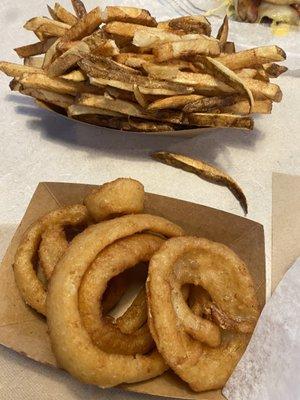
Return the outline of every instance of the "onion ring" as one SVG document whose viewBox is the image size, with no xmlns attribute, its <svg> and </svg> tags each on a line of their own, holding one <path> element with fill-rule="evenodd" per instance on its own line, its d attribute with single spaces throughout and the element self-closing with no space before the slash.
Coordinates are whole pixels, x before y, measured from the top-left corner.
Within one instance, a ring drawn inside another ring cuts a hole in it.
<svg viewBox="0 0 300 400">
<path fill-rule="evenodd" d="M 149 261 L 155 251 L 158 250 L 164 241 L 157 236 L 149 234 L 137 234 L 118 241 L 103 250 L 98 256 L 86 273 L 81 283 L 78 300 L 79 309 L 84 326 L 95 344 L 103 350 L 110 353 L 123 354 L 144 354 L 153 348 L 153 341 L 148 326 L 144 325 L 147 314 L 146 298 L 144 290 L 140 293 L 136 300 L 128 309 L 126 317 L 122 318 L 118 324 L 119 319 L 115 320 L 111 317 L 102 317 L 101 307 L 99 311 L 99 304 L 103 290 L 103 274 L 106 283 L 113 277 L 122 272 L 140 263 Z M 123 333 L 119 327 L 128 330 L 128 326 L 132 333 Z M 135 320 L 126 324 L 132 318 Z"/>
<path fill-rule="evenodd" d="M 62 225 L 52 225 L 42 233 L 42 238 L 38 252 L 41 266 L 46 277 L 48 281 L 49 280 L 57 263 L 62 256 L 65 252 L 68 247 L 68 242 Z"/>
<path fill-rule="evenodd" d="M 90 214 L 95 221 L 98 222 L 126 214 L 135 214 L 143 212 L 145 194 L 143 185 L 138 181 L 128 178 L 119 178 L 114 181 L 103 184 L 98 188 L 93 190 L 85 197 L 84 202 Z"/>
<path fill-rule="evenodd" d="M 250 335 L 246 334 L 227 332 L 222 332 L 222 343 L 214 349 L 206 344 L 211 332 L 203 322 L 213 324 L 212 322 L 196 316 L 187 306 L 179 290 L 180 286 L 187 283 L 202 286 L 210 295 L 214 304 L 226 315 L 249 332 L 253 330 L 259 314 L 259 309 L 252 280 L 246 266 L 233 251 L 221 244 L 204 239 L 189 237 L 181 237 L 167 240 L 150 261 L 147 283 L 146 283 L 149 310 L 148 321 L 152 335 L 156 343 L 158 350 L 172 369 L 196 391 L 218 389 L 224 385 L 241 356 L 248 342 Z M 192 340 L 188 333 L 190 328 L 195 328 L 194 337 L 204 335 L 206 330 L 208 336 L 205 342 Z M 197 325 L 193 326 L 194 321 Z"/>
<path fill-rule="evenodd" d="M 147 230 L 169 237 L 182 235 L 183 231 L 180 227 L 161 217 L 146 214 L 125 216 L 91 226 L 82 233 L 75 237 L 64 256 L 59 262 L 50 281 L 47 300 L 47 319 L 53 351 L 60 366 L 79 379 L 86 383 L 95 384 L 101 387 L 109 387 L 124 383 L 138 382 L 160 375 L 166 368 L 165 362 L 156 350 L 148 355 L 119 355 L 106 353 L 93 344 L 82 323 L 78 307 L 78 293 L 81 281 L 89 266 L 103 249 L 117 240 Z"/>
<path fill-rule="evenodd" d="M 25 234 L 21 243 L 16 252 L 14 263 L 14 270 L 15 280 L 22 297 L 24 301 L 41 314 L 46 315 L 46 301 L 47 293 L 42 283 L 38 278 L 32 261 L 38 250 L 42 235 L 51 225 L 77 225 L 87 221 L 88 215 L 86 207 L 82 205 L 73 205 L 50 212 L 41 218 L 32 225 Z"/>
</svg>

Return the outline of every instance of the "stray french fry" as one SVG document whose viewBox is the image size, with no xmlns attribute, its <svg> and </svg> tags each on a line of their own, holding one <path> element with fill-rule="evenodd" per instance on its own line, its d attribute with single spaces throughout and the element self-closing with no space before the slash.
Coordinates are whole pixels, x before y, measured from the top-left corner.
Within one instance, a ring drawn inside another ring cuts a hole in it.
<svg viewBox="0 0 300 400">
<path fill-rule="evenodd" d="M 57 39 L 55 38 L 49 38 L 42 41 L 32 44 L 15 48 L 14 50 L 18 55 L 19 57 L 24 58 L 42 54 L 46 53 L 47 51 L 53 44 Z"/>
<path fill-rule="evenodd" d="M 25 73 L 36 73 L 43 74 L 44 72 L 42 69 L 30 66 L 17 64 L 8 62 L 1 61 L 0 64 L 0 71 L 4 72 L 7 76 L 14 77 L 19 77 L 23 75 Z"/>
<path fill-rule="evenodd" d="M 202 58 L 202 64 L 204 64 L 215 77 L 229 86 L 235 89 L 238 93 L 243 94 L 248 98 L 251 107 L 251 109 L 254 103 L 254 99 L 252 93 L 247 86 L 243 80 L 236 74 L 228 68 L 218 61 L 210 57 Z"/>
<path fill-rule="evenodd" d="M 47 72 L 50 77 L 60 76 L 66 71 L 73 66 L 80 60 L 86 56 L 90 53 L 90 49 L 88 45 L 84 42 L 80 41 L 60 56 L 53 62 L 48 66 Z"/>
<path fill-rule="evenodd" d="M 23 94 L 34 98 L 38 100 L 46 102 L 66 109 L 71 105 L 72 105 L 74 101 L 73 97 L 68 95 L 55 93 L 50 91 L 38 89 L 30 88 L 24 88 L 19 91 Z"/>
<path fill-rule="evenodd" d="M 239 101 L 239 96 L 235 94 L 234 95 L 226 96 L 206 97 L 198 99 L 197 100 L 186 105 L 183 109 L 184 112 L 189 113 L 193 113 L 197 112 L 201 113 L 206 112 L 210 112 L 210 110 L 215 108 L 219 109 L 224 107 L 229 106 Z M 249 113 L 250 111 L 250 107 L 248 107 Z"/>
<path fill-rule="evenodd" d="M 98 6 L 91 11 L 83 16 L 78 22 L 71 27 L 62 38 L 62 41 L 70 41 L 79 40 L 91 34 L 98 28 L 102 21 L 101 16 L 101 12 Z"/>
<path fill-rule="evenodd" d="M 228 17 L 229 16 L 225 15 L 223 22 L 220 28 L 219 29 L 217 36 L 217 40 L 218 39 L 220 43 L 220 47 L 221 51 L 224 51 L 225 46 L 227 42 L 229 29 L 228 21 Z"/>
<path fill-rule="evenodd" d="M 68 116 L 72 116 L 70 117 L 81 115 L 97 114 L 98 115 L 106 115 L 115 117 L 119 117 L 123 114 L 116 112 L 102 109 L 93 107 L 79 105 L 73 104 L 71 103 L 68 108 Z"/>
<path fill-rule="evenodd" d="M 80 70 L 75 70 L 63 75 L 62 74 L 61 78 L 72 81 L 77 82 L 81 82 L 86 80 L 86 75 Z"/>
<path fill-rule="evenodd" d="M 68 11 L 61 5 L 59 3 L 55 3 L 54 9 L 53 10 L 54 14 L 58 20 L 67 24 L 71 26 L 78 22 L 78 18 Z"/>
<path fill-rule="evenodd" d="M 187 33 L 196 33 L 203 34 L 207 36 L 210 36 L 211 32 L 211 25 L 207 19 L 206 17 L 200 15 L 198 16 L 185 16 L 169 20 L 168 22 L 168 26 L 173 29 L 182 30 Z"/>
<path fill-rule="evenodd" d="M 268 75 L 268 76 L 272 78 L 276 78 L 288 70 L 288 68 L 284 66 L 279 65 L 274 63 L 266 63 L 268 64 L 263 64 L 262 67 Z"/>
<path fill-rule="evenodd" d="M 282 49 L 277 46 L 263 46 L 265 47 L 260 47 L 242 51 L 232 54 L 222 55 L 217 59 L 223 64 L 233 70 L 237 69 L 248 68 L 259 66 L 266 63 L 273 62 L 282 61 L 286 59 L 286 54 Z"/>
<path fill-rule="evenodd" d="M 107 6 L 105 10 L 102 14 L 102 18 L 104 22 L 109 22 L 113 21 L 126 22 L 143 25 L 152 27 L 156 27 L 157 23 L 156 21 L 147 10 L 134 7 L 112 6 Z"/>
<path fill-rule="evenodd" d="M 190 124 L 198 126 L 202 126 L 225 127 L 230 127 L 240 129 L 253 130 L 253 122 L 252 118 L 245 116 L 236 115 L 230 114 L 225 114 L 203 113 L 193 113 L 191 114 L 187 114 L 187 117 Z"/>
<path fill-rule="evenodd" d="M 26 59 L 25 57 L 23 61 L 24 65 L 33 67 L 42 69 L 43 61 L 43 57 L 27 57 Z"/>
<path fill-rule="evenodd" d="M 82 1 L 80 0 L 71 0 L 73 8 L 76 14 L 79 19 L 83 18 L 87 13 L 86 9 Z"/>
<path fill-rule="evenodd" d="M 157 61 L 160 62 L 176 58 L 199 55 L 207 55 L 216 56 L 220 54 L 220 50 L 219 43 L 217 40 L 202 35 L 202 37 L 198 39 L 186 40 L 179 41 L 177 42 L 165 43 L 153 49 L 153 53 Z"/>
<path fill-rule="evenodd" d="M 250 110 L 250 107 L 248 101 L 244 100 L 231 105 L 223 107 L 220 109 L 221 113 L 228 113 L 244 115 L 249 114 Z M 255 100 L 254 104 L 252 108 L 252 113 L 269 114 L 271 113 L 272 109 L 272 101 L 270 100 Z"/>
<path fill-rule="evenodd" d="M 246 215 L 248 211 L 247 200 L 242 190 L 238 184 L 228 175 L 224 172 L 219 169 L 200 160 L 191 158 L 180 154 L 164 152 L 161 151 L 151 154 L 151 157 L 158 161 L 162 162 L 173 167 L 182 169 L 182 170 L 193 173 L 202 178 L 210 182 L 220 184 L 226 186 L 234 195 L 240 203 Z"/>
<path fill-rule="evenodd" d="M 95 93 L 99 94 L 102 92 L 101 89 L 85 83 L 81 82 L 74 82 L 59 78 L 51 78 L 45 75 L 39 74 L 23 74 L 20 79 L 20 83 L 26 88 L 42 89 L 61 94 L 69 94 L 75 96 L 79 93 Z"/>
<path fill-rule="evenodd" d="M 191 94 L 193 95 L 181 95 L 169 97 L 162 99 L 157 100 L 153 102 L 149 105 L 147 109 L 150 110 L 171 109 L 181 109 L 188 104 L 192 103 L 202 98 L 203 97 L 199 95 L 195 95 Z"/>
</svg>

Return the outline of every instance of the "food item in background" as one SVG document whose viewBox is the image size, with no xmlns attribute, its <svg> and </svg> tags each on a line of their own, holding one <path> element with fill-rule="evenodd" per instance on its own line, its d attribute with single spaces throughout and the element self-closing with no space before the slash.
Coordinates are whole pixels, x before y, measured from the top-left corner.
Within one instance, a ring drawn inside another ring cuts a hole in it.
<svg viewBox="0 0 300 400">
<path fill-rule="evenodd" d="M 65 207 L 51 212 L 43 217 L 32 225 L 25 234 L 20 246 L 17 251 L 14 262 L 14 273 L 17 286 L 24 301 L 41 314 L 46 315 L 46 291 L 44 287 L 37 277 L 33 263 L 33 260 L 38 250 L 39 243 L 44 232 L 50 227 L 54 225 L 58 225 L 62 226 L 69 225 L 81 225 L 86 223 L 88 219 L 88 214 L 85 206 L 79 204 L 77 205 Z"/>
<path fill-rule="evenodd" d="M 183 229 L 162 217 L 146 214 L 119 215 L 131 211 L 127 206 L 136 195 L 139 199 L 139 212 L 143 212 L 144 194 L 143 184 L 131 179 L 121 178 L 103 185 L 84 198 L 91 196 L 93 215 L 89 214 L 90 208 L 79 204 L 62 208 L 47 214 L 34 223 L 25 234 L 16 254 L 14 271 L 17 284 L 24 301 L 46 316 L 53 351 L 60 366 L 82 381 L 104 387 L 146 380 L 161 374 L 170 367 L 197 392 L 222 387 L 243 353 L 258 318 L 259 310 L 251 278 L 245 265 L 238 256 L 224 245 L 199 238 L 184 236 Z M 130 285 L 144 280 L 148 274 L 146 286 L 139 287 L 138 293 L 123 315 L 114 318 L 109 314 L 118 303 Z M 96 223 L 91 226 L 91 218 L 97 211 Z M 149 262 L 149 271 L 142 263 Z M 109 221 L 102 221 L 104 217 L 113 218 Z"/>
<path fill-rule="evenodd" d="M 147 291 L 149 311 L 148 315 L 150 329 L 158 349 L 173 370 L 196 391 L 210 390 L 222 387 L 227 380 L 244 351 L 249 340 L 249 334 L 239 332 L 252 332 L 254 328 L 259 315 L 259 309 L 252 280 L 244 263 L 227 246 L 204 239 L 189 237 L 169 238 L 151 258 L 147 282 Z M 207 291 L 214 306 L 222 312 L 231 320 L 235 321 L 237 325 L 228 329 L 220 331 L 221 339 L 221 344 L 214 347 L 206 341 L 213 337 L 207 333 L 218 331 L 219 323 L 215 319 L 211 321 L 195 314 L 190 310 L 185 302 L 180 289 L 183 284 L 199 285 Z"/>
<path fill-rule="evenodd" d="M 227 186 L 229 190 L 233 193 L 240 203 L 246 215 L 248 210 L 247 200 L 242 190 L 238 184 L 228 175 L 222 171 L 217 168 L 202 161 L 198 159 L 193 159 L 189 157 L 179 154 L 160 151 L 151 154 L 151 157 L 155 159 L 166 164 L 195 174 L 202 178 L 207 180 L 210 182 L 216 183 Z"/>
<path fill-rule="evenodd" d="M 185 16 L 158 23 L 147 10 L 133 7 L 109 6 L 102 10 L 98 7 L 88 12 L 80 0 L 71 0 L 76 16 L 58 3 L 48 9 L 52 18 L 34 17 L 25 24 L 25 29 L 30 30 L 38 36 L 40 42 L 16 48 L 17 54 L 24 59 L 24 65 L 0 62 L 0 70 L 14 78 L 11 88 L 37 100 L 38 105 L 82 122 L 120 130 L 142 132 L 169 132 L 186 129 L 216 127 L 236 127 L 240 129 L 253 129 L 251 113 L 271 113 L 272 106 L 266 107 L 259 103 L 268 99 L 279 102 L 282 96 L 280 87 L 268 81 L 286 71 L 285 67 L 273 63 L 285 60 L 285 51 L 275 46 L 267 46 L 236 52 L 234 43 L 228 41 L 229 24 L 226 16 L 215 38 L 211 36 L 211 24 L 203 15 Z M 219 103 L 225 106 L 193 111 L 192 103 L 201 98 L 204 104 L 211 104 L 211 98 L 219 97 Z M 232 117 L 216 117 L 199 118 L 198 112 L 211 114 L 220 113 L 231 113 Z M 249 114 L 249 120 L 239 116 Z M 244 104 L 248 101 L 250 106 Z"/>
<path fill-rule="evenodd" d="M 238 20 L 246 21 L 251 23 L 258 22 L 266 22 L 270 21 L 274 24 L 278 24 L 282 23 L 290 25 L 300 25 L 300 14 L 298 8 L 299 4 L 299 0 L 229 0 L 228 5 Z"/>
<path fill-rule="evenodd" d="M 120 319 L 115 319 L 109 316 L 103 317 L 101 307 L 99 313 L 99 300 L 101 303 L 101 298 L 100 293 L 103 293 L 103 288 L 110 279 L 120 273 L 142 262 L 148 262 L 154 253 L 163 244 L 163 239 L 153 235 L 147 234 L 141 234 L 127 237 L 114 243 L 102 251 L 95 260 L 84 276 L 81 282 L 78 299 L 78 305 L 82 320 L 86 329 L 93 341 L 99 348 L 108 353 L 125 354 L 129 355 L 134 354 L 147 354 L 153 347 L 153 340 L 146 323 L 147 318 L 146 307 L 146 296 L 144 290 L 135 303 L 132 304 L 124 315 Z M 127 332 L 122 332 L 122 326 L 127 324 Z M 124 322 L 129 318 L 134 319 L 133 324 L 129 322 Z M 133 331 L 128 333 L 128 325 Z"/>
<path fill-rule="evenodd" d="M 53 350 L 59 365 L 83 382 L 96 384 L 102 387 L 117 385 L 123 382 L 135 382 L 151 378 L 160 374 L 166 369 L 165 363 L 159 354 L 155 351 L 147 355 L 131 355 L 109 354 L 101 350 L 92 343 L 82 323 L 78 307 L 78 293 L 82 279 L 90 264 L 103 249 L 118 240 L 146 230 L 168 237 L 177 236 L 183 233 L 181 228 L 161 217 L 143 214 L 128 215 L 91 226 L 73 240 L 68 250 L 58 264 L 50 282 L 47 299 L 47 320 Z M 59 304 L 65 304 L 62 308 Z"/>
<path fill-rule="evenodd" d="M 97 222 L 126 214 L 131 214 L 142 213 L 144 206 L 144 200 L 145 194 L 143 185 L 139 182 L 133 179 L 127 178 L 120 178 L 114 181 L 106 183 L 90 192 L 84 199 L 84 203 L 93 219 Z"/>
</svg>

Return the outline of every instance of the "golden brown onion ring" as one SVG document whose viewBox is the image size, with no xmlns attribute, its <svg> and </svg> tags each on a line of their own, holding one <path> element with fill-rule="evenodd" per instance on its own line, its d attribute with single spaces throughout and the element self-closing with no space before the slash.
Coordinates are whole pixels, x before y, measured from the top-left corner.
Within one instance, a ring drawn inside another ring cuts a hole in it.
<svg viewBox="0 0 300 400">
<path fill-rule="evenodd" d="M 49 280 L 57 263 L 62 256 L 66 250 L 68 246 L 68 242 L 62 225 L 52 225 L 42 233 L 42 238 L 38 252 L 41 266 L 46 277 L 48 281 Z"/>
<path fill-rule="evenodd" d="M 81 281 L 89 266 L 103 249 L 119 239 L 144 231 L 150 231 L 169 237 L 182 235 L 183 231 L 180 227 L 163 218 L 146 214 L 125 216 L 95 225 L 91 226 L 74 238 L 63 258 L 59 262 L 50 281 L 47 303 L 47 319 L 53 351 L 60 366 L 76 377 L 84 382 L 97 385 L 101 387 L 109 387 L 124 383 L 136 382 L 152 378 L 162 373 L 167 367 L 157 350 L 147 355 L 139 355 L 131 356 L 127 355 L 109 354 L 103 351 L 93 344 L 82 322 L 78 308 L 78 293 Z"/>
<path fill-rule="evenodd" d="M 192 340 L 188 333 L 190 322 L 182 317 L 189 318 L 191 313 L 200 326 L 204 334 L 202 323 L 204 319 L 193 314 L 191 310 L 180 309 L 185 302 L 178 288 L 182 285 L 187 283 L 203 287 L 210 295 L 213 303 L 234 321 L 250 331 L 253 330 L 259 314 L 259 309 L 252 280 L 246 266 L 233 251 L 221 244 L 204 239 L 189 237 L 181 237 L 167 240 L 150 261 L 147 283 L 147 291 L 149 312 L 148 319 L 151 333 L 156 343 L 158 350 L 172 369 L 196 391 L 210 390 L 219 388 L 224 385 L 242 354 L 249 340 L 249 334 L 223 332 L 221 345 L 215 348 L 210 347 L 201 341 Z M 207 334 L 211 333 L 208 328 Z"/>
<path fill-rule="evenodd" d="M 16 253 L 14 263 L 14 272 L 16 283 L 24 301 L 41 314 L 46 315 L 46 292 L 43 285 L 37 276 L 33 262 L 34 257 L 38 250 L 42 235 L 51 225 L 76 225 L 81 224 L 87 221 L 88 215 L 86 207 L 82 205 L 75 205 L 62 208 L 51 212 L 42 217 L 31 226 L 25 234 Z"/>
<path fill-rule="evenodd" d="M 145 194 L 143 185 L 138 181 L 128 178 L 119 178 L 114 181 L 103 184 L 98 188 L 93 190 L 85 197 L 84 202 L 90 214 L 95 221 L 98 222 L 126 214 L 135 214 L 143 212 L 144 204 L 144 198 Z"/>
<path fill-rule="evenodd" d="M 78 304 L 83 323 L 87 331 L 95 344 L 104 351 L 109 353 L 124 354 L 144 354 L 150 351 L 153 346 L 153 341 L 148 327 L 143 318 L 146 304 L 145 292 L 139 295 L 136 302 L 132 304 L 127 312 L 127 320 L 132 317 L 136 321 L 128 323 L 134 331 L 128 334 L 124 333 L 119 329 L 118 322 L 111 317 L 103 317 L 101 307 L 99 310 L 99 305 L 103 292 L 108 281 L 118 274 L 142 262 L 147 262 L 152 257 L 153 253 L 159 249 L 164 240 L 156 236 L 149 234 L 137 234 L 118 241 L 106 248 L 100 253 L 86 273 L 81 283 L 79 293 Z M 125 317 L 121 321 L 121 327 L 128 329 L 125 322 Z"/>
</svg>

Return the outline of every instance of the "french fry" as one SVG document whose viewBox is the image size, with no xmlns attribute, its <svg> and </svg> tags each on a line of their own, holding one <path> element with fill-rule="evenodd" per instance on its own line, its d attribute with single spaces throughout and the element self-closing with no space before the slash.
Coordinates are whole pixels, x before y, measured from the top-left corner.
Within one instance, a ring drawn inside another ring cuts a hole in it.
<svg viewBox="0 0 300 400">
<path fill-rule="evenodd" d="M 91 11 L 83 16 L 78 22 L 71 27 L 62 38 L 62 41 L 70 41 L 79 40 L 91 34 L 98 28 L 102 21 L 101 16 L 101 12 L 98 6 Z"/>
<path fill-rule="evenodd" d="M 270 81 L 269 76 L 266 72 L 262 67 L 258 67 L 260 68 L 257 68 L 256 72 L 256 76 L 254 78 L 258 80 L 265 81 L 263 82 L 268 82 Z"/>
<path fill-rule="evenodd" d="M 99 46 L 92 51 L 93 54 L 101 56 L 110 57 L 117 55 L 120 53 L 119 49 L 114 40 L 110 39 L 103 39 L 101 43 L 99 43 Z"/>
<path fill-rule="evenodd" d="M 104 27 L 104 31 L 108 34 L 114 35 L 125 38 L 132 39 L 138 31 L 143 30 L 145 35 L 152 34 L 160 35 L 162 36 L 171 33 L 176 35 L 179 31 L 170 30 L 170 32 L 165 31 L 161 29 L 154 27 L 150 27 L 139 24 L 130 23 L 114 21 L 107 23 Z"/>
<path fill-rule="evenodd" d="M 71 95 L 76 96 L 80 93 L 95 93 L 100 94 L 104 92 L 100 88 L 81 82 L 74 82 L 59 78 L 51 78 L 45 75 L 39 74 L 23 74 L 20 79 L 20 83 L 21 83 L 23 87 L 28 88 L 40 89 L 61 94 L 67 94 Z"/>
<path fill-rule="evenodd" d="M 133 92 L 131 92 L 119 89 L 112 87 L 106 87 L 105 90 L 104 96 L 109 96 L 109 98 L 121 99 L 122 100 L 133 102 L 135 102 L 135 97 Z"/>
<path fill-rule="evenodd" d="M 236 92 L 243 94 L 248 98 L 251 107 L 251 109 L 254 103 L 254 99 L 252 93 L 245 83 L 245 81 L 238 77 L 239 76 L 228 68 L 218 61 L 212 58 L 208 57 L 203 57 L 202 62 L 215 77 L 229 86 L 235 89 Z"/>
<path fill-rule="evenodd" d="M 173 167 L 182 169 L 182 170 L 193 173 L 202 178 L 210 182 L 220 184 L 226 186 L 233 194 L 237 199 L 241 205 L 246 215 L 248 211 L 247 200 L 242 190 L 238 184 L 227 174 L 219 169 L 201 160 L 191 158 L 180 154 L 164 152 L 157 152 L 152 154 L 151 153 L 151 157 L 158 161 L 162 162 Z"/>
<path fill-rule="evenodd" d="M 67 32 L 68 28 L 64 28 L 59 26 L 56 26 L 50 23 L 46 23 L 41 25 L 34 31 L 37 37 L 41 40 L 43 40 L 49 37 L 61 37 Z"/>
<path fill-rule="evenodd" d="M 68 116 L 73 117 L 73 116 L 84 115 L 94 114 L 101 115 L 106 115 L 115 117 L 119 117 L 123 114 L 116 112 L 102 109 L 93 107 L 85 106 L 74 104 L 71 103 L 68 108 Z"/>
<path fill-rule="evenodd" d="M 19 81 L 18 78 L 14 78 L 14 79 L 10 81 L 9 86 L 11 91 L 20 91 L 22 88 L 22 86 Z"/>
<path fill-rule="evenodd" d="M 250 110 L 250 107 L 248 101 L 244 100 L 231 105 L 223 107 L 220 109 L 221 113 L 228 113 L 244 115 L 249 114 Z M 252 108 L 252 113 L 266 114 L 270 114 L 272 110 L 272 101 L 270 100 L 255 100 L 254 104 Z"/>
<path fill-rule="evenodd" d="M 207 19 L 203 16 L 199 15 L 197 16 L 185 16 L 169 20 L 168 22 L 168 26 L 173 29 L 178 30 L 182 30 L 187 33 L 196 33 L 203 34 L 207 36 L 210 36 L 211 32 L 211 25 Z"/>
<path fill-rule="evenodd" d="M 137 102 L 141 107 L 146 108 L 148 107 L 148 102 L 145 96 L 140 90 L 138 85 L 136 84 L 134 84 L 133 87 L 133 91 L 135 98 L 135 99 Z"/>
<path fill-rule="evenodd" d="M 222 25 L 221 25 L 217 34 L 217 39 L 219 40 L 220 46 L 221 51 L 224 51 L 225 46 L 227 42 L 229 30 L 228 19 L 227 15 L 225 15 Z"/>
<path fill-rule="evenodd" d="M 48 5 L 47 4 L 47 8 L 50 15 L 53 20 L 59 21 L 59 20 L 55 12 L 54 13 L 54 9 Z"/>
<path fill-rule="evenodd" d="M 24 29 L 31 31 L 36 31 L 39 27 L 43 25 L 47 25 L 59 28 L 65 29 L 65 30 L 70 28 L 70 25 L 64 23 L 59 21 L 52 20 L 46 17 L 34 17 L 26 22 L 24 25 Z"/>
<path fill-rule="evenodd" d="M 114 60 L 119 63 L 124 64 L 130 67 L 135 68 L 141 68 L 144 63 L 147 62 L 154 62 L 154 55 L 152 54 L 146 54 L 126 53 L 121 53 L 115 56 L 114 55 Z"/>
<path fill-rule="evenodd" d="M 60 43 L 61 38 L 59 38 L 50 46 L 45 54 L 43 65 L 43 69 L 47 70 L 50 65 L 54 60 L 57 56 L 57 47 Z"/>
<path fill-rule="evenodd" d="M 157 47 L 153 48 L 153 53 L 155 57 L 158 62 L 166 61 L 171 59 L 199 55 L 207 55 L 216 56 L 220 54 L 219 42 L 215 39 L 209 38 L 203 35 L 200 39 L 184 40 L 178 42 L 164 43 Z"/>
<path fill-rule="evenodd" d="M 84 17 L 87 13 L 86 9 L 82 1 L 80 0 L 71 0 L 73 8 L 75 12 L 77 17 L 80 19 Z"/>
<path fill-rule="evenodd" d="M 56 49 L 57 53 L 63 53 L 69 50 L 76 45 L 77 45 L 81 42 L 79 41 L 69 41 L 65 42 L 59 41 L 56 46 Z"/>
<path fill-rule="evenodd" d="M 162 99 L 157 100 L 153 102 L 149 105 L 147 109 L 150 110 L 173 109 L 181 109 L 185 106 L 198 100 L 202 98 L 203 97 L 199 95 L 195 95 L 191 94 L 193 95 L 182 95 L 169 97 Z"/>
<path fill-rule="evenodd" d="M 36 73 L 43 74 L 44 72 L 42 69 L 30 66 L 17 64 L 8 62 L 1 61 L 0 64 L 0 70 L 8 76 L 13 77 L 19 77 L 23 75 L 25 73 L 31 74 L 32 73 Z"/>
<path fill-rule="evenodd" d="M 235 95 L 225 96 L 207 97 L 203 97 L 197 100 L 186 105 L 183 109 L 184 112 L 189 113 L 193 113 L 197 112 L 201 113 L 206 112 L 210 112 L 210 110 L 215 108 L 219 109 L 224 107 L 229 106 L 239 101 L 239 96 L 234 94 Z M 249 113 L 250 111 L 250 107 L 248 107 Z"/>
<path fill-rule="evenodd" d="M 253 128 L 253 119 L 250 117 L 231 114 L 225 114 L 203 113 L 193 113 L 191 114 L 187 114 L 187 117 L 190 124 L 198 126 L 226 127 L 230 127 L 239 129 L 252 130 Z"/>
<path fill-rule="evenodd" d="M 141 75 L 140 71 L 137 70 L 120 63 L 117 62 L 109 58 L 108 58 L 101 56 L 90 55 L 89 57 L 85 59 L 78 63 L 81 67 L 83 64 L 85 69 L 86 73 L 89 67 L 90 72 L 88 74 L 92 76 L 96 76 L 95 75 L 99 69 L 106 70 L 111 70 L 132 74 L 136 74 Z"/>
<path fill-rule="evenodd" d="M 27 57 L 26 59 L 25 57 L 23 61 L 24 65 L 33 67 L 42 69 L 43 61 L 43 57 Z"/>
<path fill-rule="evenodd" d="M 138 29 L 134 34 L 132 42 L 135 46 L 143 48 L 150 49 L 163 43 L 170 42 L 174 42 L 182 40 L 190 40 L 200 38 L 202 37 L 198 34 L 190 34 L 181 36 L 177 34 L 170 32 L 157 29 L 150 31 L 144 31 L 144 29 Z"/>
<path fill-rule="evenodd" d="M 268 64 L 263 64 L 262 67 L 269 77 L 274 78 L 276 78 L 288 70 L 288 68 L 284 66 L 279 65 L 275 63 L 266 63 Z"/>
<path fill-rule="evenodd" d="M 23 94 L 34 98 L 38 100 L 53 104 L 62 108 L 68 109 L 67 108 L 74 102 L 74 98 L 72 96 L 60 94 L 45 90 L 30 88 L 24 88 L 19 91 Z"/>
<path fill-rule="evenodd" d="M 63 22 L 71 26 L 77 23 L 78 22 L 78 18 L 64 8 L 61 4 L 57 3 L 56 2 L 53 11 L 56 18 L 62 22 Z"/>
<path fill-rule="evenodd" d="M 53 44 L 57 39 L 55 38 L 49 38 L 42 41 L 32 44 L 15 48 L 14 50 L 18 55 L 19 57 L 24 58 L 25 58 L 46 53 L 47 51 Z"/>
<path fill-rule="evenodd" d="M 171 29 L 169 25 L 169 21 L 171 20 L 164 20 L 166 21 L 162 21 L 158 22 L 157 27 L 158 29 L 165 30 L 167 31 Z"/>
<path fill-rule="evenodd" d="M 263 64 L 273 62 L 282 61 L 286 59 L 286 54 L 282 49 L 277 46 L 265 46 L 242 51 L 233 54 L 221 55 L 218 59 L 222 64 L 229 68 L 233 70 L 245 68 L 250 68 L 262 65 Z"/>
<path fill-rule="evenodd" d="M 147 10 L 135 7 L 107 6 L 105 10 L 102 14 L 102 18 L 104 22 L 109 22 L 113 21 L 126 22 L 143 25 L 152 27 L 156 27 L 157 23 L 156 21 Z"/>
<path fill-rule="evenodd" d="M 63 75 L 62 74 L 61 78 L 72 81 L 77 82 L 82 82 L 86 80 L 86 75 L 80 70 L 75 70 Z"/>
<path fill-rule="evenodd" d="M 54 77 L 62 75 L 66 71 L 73 66 L 80 60 L 86 56 L 90 53 L 90 49 L 88 45 L 84 42 L 80 41 L 68 50 L 62 54 L 62 55 L 55 59 L 55 61 L 51 63 L 47 69 L 47 72 L 50 77 Z"/>
<path fill-rule="evenodd" d="M 142 121 L 135 118 L 134 118 L 129 117 L 128 120 L 129 129 L 127 130 L 131 130 L 139 132 L 166 132 L 173 131 L 175 130 L 174 125 L 162 123 L 155 121 L 156 122 L 150 121 Z M 122 128 L 126 130 L 128 129 L 124 128 Z"/>
<path fill-rule="evenodd" d="M 104 96 L 101 96 L 84 94 L 80 96 L 77 103 L 79 104 L 102 109 L 119 112 L 125 115 L 147 119 L 165 121 L 178 124 L 182 124 L 182 113 L 174 112 L 162 112 L 159 114 L 151 113 L 147 113 L 137 104 L 117 99 L 109 99 Z"/>
<path fill-rule="evenodd" d="M 257 74 L 257 70 L 253 68 L 243 68 L 245 69 L 237 70 L 235 71 L 237 75 L 241 78 L 255 78 Z"/>
<path fill-rule="evenodd" d="M 280 102 L 282 98 L 282 92 L 279 86 L 278 85 L 266 82 L 260 81 L 256 79 L 243 78 L 243 81 L 248 88 L 250 89 L 254 96 L 262 96 L 265 98 L 267 98 L 276 102 Z"/>
<path fill-rule="evenodd" d="M 232 54 L 236 52 L 235 48 L 235 44 L 232 42 L 226 42 L 223 46 L 223 53 Z"/>
</svg>

